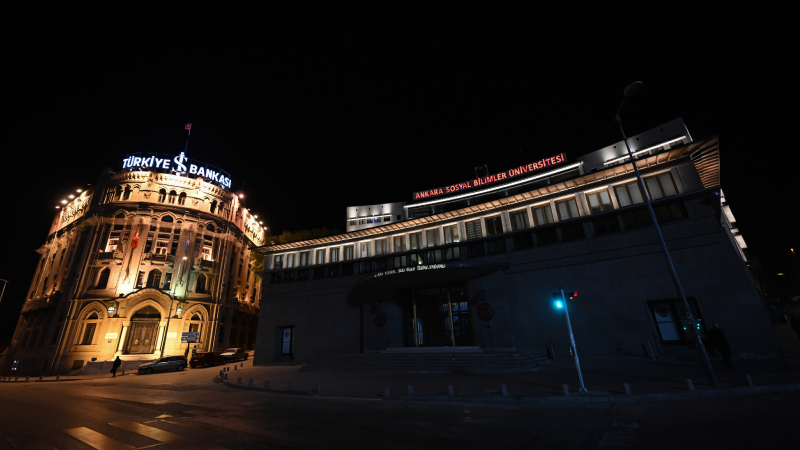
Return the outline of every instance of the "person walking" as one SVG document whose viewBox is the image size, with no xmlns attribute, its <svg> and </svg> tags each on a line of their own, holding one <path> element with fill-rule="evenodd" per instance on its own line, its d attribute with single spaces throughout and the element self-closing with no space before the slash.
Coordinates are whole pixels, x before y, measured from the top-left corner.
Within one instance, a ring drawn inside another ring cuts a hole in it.
<svg viewBox="0 0 800 450">
<path fill-rule="evenodd" d="M 732 355 L 729 344 L 724 332 L 720 327 L 720 323 L 715 323 L 712 328 L 708 333 L 708 340 L 712 347 L 717 349 L 721 353 L 725 367 L 729 369 L 734 369 L 731 363 Z"/>
<path fill-rule="evenodd" d="M 113 363 L 111 371 L 112 375 L 112 378 L 116 376 L 116 372 L 120 366 L 122 361 L 121 360 L 119 356 L 117 356 Z"/>
</svg>

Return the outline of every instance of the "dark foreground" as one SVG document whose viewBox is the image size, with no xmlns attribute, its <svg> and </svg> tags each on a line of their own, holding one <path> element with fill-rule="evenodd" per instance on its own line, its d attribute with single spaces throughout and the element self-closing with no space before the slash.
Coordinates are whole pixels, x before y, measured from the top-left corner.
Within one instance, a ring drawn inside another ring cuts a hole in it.
<svg viewBox="0 0 800 450">
<path fill-rule="evenodd" d="M 216 449 L 315 448 L 528 448 L 559 449 L 631 448 L 665 449 L 684 448 L 758 448 L 795 449 L 800 445 L 796 419 L 800 413 L 800 394 L 776 394 L 709 400 L 630 404 L 542 405 L 500 405 L 336 399 L 260 393 L 232 389 L 210 382 L 218 369 L 197 369 L 176 373 L 45 383 L 0 384 L 0 449 L 123 450 L 148 447 L 157 450 L 193 448 Z"/>
</svg>

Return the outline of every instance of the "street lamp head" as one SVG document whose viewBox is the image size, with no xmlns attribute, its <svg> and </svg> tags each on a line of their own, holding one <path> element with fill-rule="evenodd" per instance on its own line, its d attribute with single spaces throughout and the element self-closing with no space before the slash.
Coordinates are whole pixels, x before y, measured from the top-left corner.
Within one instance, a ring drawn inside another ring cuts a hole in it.
<svg viewBox="0 0 800 450">
<path fill-rule="evenodd" d="M 638 92 L 642 87 L 642 83 L 641 81 L 637 81 L 632 83 L 625 88 L 624 93 L 625 97 L 629 97 L 632 96 Z"/>
</svg>

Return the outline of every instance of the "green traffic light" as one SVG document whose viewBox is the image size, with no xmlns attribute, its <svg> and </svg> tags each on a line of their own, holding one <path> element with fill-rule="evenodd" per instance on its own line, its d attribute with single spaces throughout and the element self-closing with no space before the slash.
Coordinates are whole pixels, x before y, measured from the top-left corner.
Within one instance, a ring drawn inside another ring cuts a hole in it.
<svg viewBox="0 0 800 450">
<path fill-rule="evenodd" d="M 556 301 L 555 303 L 555 307 L 559 309 L 563 307 L 563 305 L 561 301 Z"/>
</svg>

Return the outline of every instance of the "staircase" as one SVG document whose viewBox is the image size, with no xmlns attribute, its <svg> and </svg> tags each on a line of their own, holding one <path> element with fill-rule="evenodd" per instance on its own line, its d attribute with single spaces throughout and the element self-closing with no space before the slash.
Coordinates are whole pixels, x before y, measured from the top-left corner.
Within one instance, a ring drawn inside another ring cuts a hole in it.
<svg viewBox="0 0 800 450">
<path fill-rule="evenodd" d="M 540 352 L 457 352 L 438 351 L 434 352 L 391 352 L 355 354 L 330 355 L 313 360 L 311 364 L 305 365 L 299 372 L 368 372 L 377 373 L 381 372 L 404 373 L 449 373 L 522 372 L 535 370 L 538 366 L 549 362 L 548 358 Z"/>
</svg>

